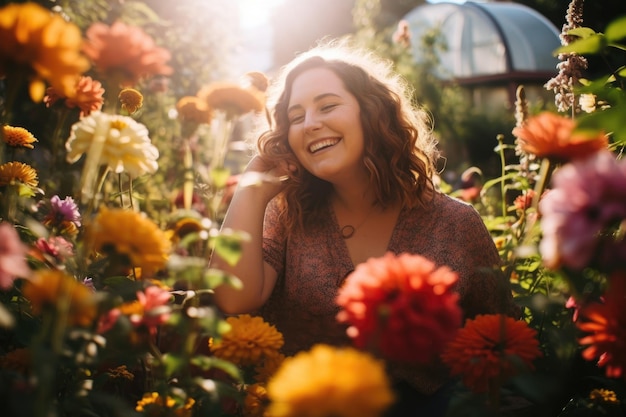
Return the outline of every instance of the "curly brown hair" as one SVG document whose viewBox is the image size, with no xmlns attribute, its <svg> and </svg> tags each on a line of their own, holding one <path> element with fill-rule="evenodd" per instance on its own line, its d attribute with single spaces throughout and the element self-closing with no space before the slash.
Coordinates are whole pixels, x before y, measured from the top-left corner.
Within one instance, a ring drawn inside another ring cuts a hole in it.
<svg viewBox="0 0 626 417">
<path fill-rule="evenodd" d="M 432 178 L 434 171 L 434 162 L 438 155 L 428 113 L 411 101 L 411 89 L 399 75 L 393 71 L 391 63 L 373 55 L 370 51 L 350 47 L 342 43 L 326 43 L 300 55 L 284 68 L 273 87 L 277 97 L 272 113 L 272 128 L 260 136 L 257 145 L 260 156 L 271 165 L 284 160 L 297 167 L 280 197 L 287 230 L 294 228 L 305 228 L 325 212 L 322 208 L 327 204 L 332 188 L 331 184 L 312 175 L 298 162 L 288 143 L 289 120 L 286 114 L 294 80 L 305 71 L 315 68 L 327 68 L 334 72 L 343 82 L 346 88 L 356 99 L 360 107 L 360 119 L 363 127 L 365 147 L 363 162 L 370 176 L 371 183 L 375 190 L 376 204 L 385 207 L 392 203 L 400 202 L 409 207 L 428 203 L 434 192 Z"/>
</svg>

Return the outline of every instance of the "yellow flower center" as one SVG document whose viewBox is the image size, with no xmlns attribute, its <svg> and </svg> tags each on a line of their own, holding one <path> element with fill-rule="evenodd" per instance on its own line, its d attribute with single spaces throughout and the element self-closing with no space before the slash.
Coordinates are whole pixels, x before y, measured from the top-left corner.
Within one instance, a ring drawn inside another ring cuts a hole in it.
<svg viewBox="0 0 626 417">
<path fill-rule="evenodd" d="M 128 126 L 123 120 L 113 120 L 110 125 L 111 129 L 116 129 L 121 131 L 122 130 Z"/>
</svg>

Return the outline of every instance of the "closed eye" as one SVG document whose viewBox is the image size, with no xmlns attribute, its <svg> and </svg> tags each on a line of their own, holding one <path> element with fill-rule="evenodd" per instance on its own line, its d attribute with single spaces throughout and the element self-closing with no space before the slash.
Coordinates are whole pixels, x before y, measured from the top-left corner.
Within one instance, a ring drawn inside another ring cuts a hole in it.
<svg viewBox="0 0 626 417">
<path fill-rule="evenodd" d="M 337 106 L 337 104 L 330 104 L 328 105 L 324 105 L 321 109 L 322 112 L 327 112 L 331 110 Z"/>
<path fill-rule="evenodd" d="M 295 124 L 300 123 L 304 120 L 304 116 L 302 115 L 295 115 L 297 116 L 293 116 L 288 119 L 290 125 L 291 124 Z"/>
</svg>

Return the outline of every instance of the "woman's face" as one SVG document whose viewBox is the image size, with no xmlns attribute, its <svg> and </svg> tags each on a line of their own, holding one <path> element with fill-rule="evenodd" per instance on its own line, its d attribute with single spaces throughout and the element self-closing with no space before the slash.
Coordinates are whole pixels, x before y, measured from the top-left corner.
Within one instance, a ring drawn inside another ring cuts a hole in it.
<svg viewBox="0 0 626 417">
<path fill-rule="evenodd" d="M 304 168 L 317 177 L 330 182 L 337 182 L 350 177 L 357 171 L 363 171 L 364 137 L 360 117 L 360 108 L 356 99 L 345 87 L 343 82 L 332 70 L 325 68 L 314 68 L 305 71 L 294 79 L 287 110 L 289 123 L 288 142 L 293 152 Z"/>
</svg>

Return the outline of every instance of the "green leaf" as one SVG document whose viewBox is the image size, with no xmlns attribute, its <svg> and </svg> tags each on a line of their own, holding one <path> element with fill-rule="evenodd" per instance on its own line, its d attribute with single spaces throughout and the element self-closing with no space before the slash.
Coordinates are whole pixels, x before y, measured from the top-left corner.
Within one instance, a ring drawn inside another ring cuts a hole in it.
<svg viewBox="0 0 626 417">
<path fill-rule="evenodd" d="M 221 189 L 225 187 L 229 178 L 231 173 L 230 169 L 223 167 L 216 167 L 210 170 L 210 177 L 212 181 L 216 188 Z"/>
<path fill-rule="evenodd" d="M 604 34 L 596 34 L 589 37 L 580 39 L 556 49 L 554 55 L 569 53 L 575 53 L 581 55 L 601 53 L 606 45 L 606 40 Z"/>
<path fill-rule="evenodd" d="M 212 268 L 206 271 L 204 279 L 206 283 L 209 288 L 215 288 L 221 285 L 229 285 L 234 288 L 239 289 L 243 288 L 243 284 L 240 279 L 236 277 L 221 270 Z"/>
<path fill-rule="evenodd" d="M 597 34 L 594 30 L 588 27 L 578 27 L 572 29 L 567 32 L 567 35 L 571 35 L 579 37 L 579 38 L 584 39 L 592 36 Z"/>
<path fill-rule="evenodd" d="M 185 366 L 185 362 L 182 357 L 172 354 L 165 354 L 162 358 L 163 366 L 164 364 L 165 372 L 167 377 L 171 376 L 184 366 Z"/>
<path fill-rule="evenodd" d="M 611 47 L 622 50 L 622 51 L 626 51 L 626 45 L 615 43 L 608 43 L 608 46 Z"/>
<path fill-rule="evenodd" d="M 211 239 L 216 253 L 231 266 L 236 265 L 240 258 L 242 253 L 242 241 L 250 241 L 250 237 L 247 233 L 234 231 L 230 229 L 224 229 L 216 236 Z"/>
<path fill-rule="evenodd" d="M 490 180 L 484 183 L 483 187 L 483 191 L 487 190 L 493 186 L 500 183 L 504 181 L 515 179 L 518 174 L 516 173 L 509 173 L 509 174 L 496 178 Z"/>
<path fill-rule="evenodd" d="M 618 41 L 626 37 L 626 15 L 616 19 L 609 23 L 605 31 L 605 35 L 608 41 Z"/>
<path fill-rule="evenodd" d="M 191 364 L 197 366 L 203 370 L 219 369 L 225 372 L 234 379 L 238 381 L 242 380 L 242 376 L 239 368 L 231 362 L 215 357 L 210 357 L 202 355 L 197 355 L 199 356 L 194 356 L 191 360 Z"/>
<path fill-rule="evenodd" d="M 623 128 L 624 113 L 626 110 L 626 105 L 622 105 L 607 109 L 593 112 L 578 119 L 577 130 L 583 131 L 597 131 L 601 130 L 612 134 L 612 142 L 619 145 L 626 145 L 626 129 Z"/>
</svg>

